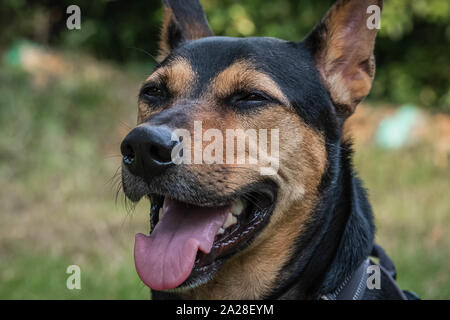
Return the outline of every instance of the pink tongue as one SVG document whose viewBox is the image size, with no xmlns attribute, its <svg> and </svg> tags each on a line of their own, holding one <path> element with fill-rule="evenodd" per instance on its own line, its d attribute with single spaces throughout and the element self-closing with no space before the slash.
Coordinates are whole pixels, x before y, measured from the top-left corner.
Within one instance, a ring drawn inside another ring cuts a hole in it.
<svg viewBox="0 0 450 320">
<path fill-rule="evenodd" d="M 135 240 L 134 254 L 136 270 L 142 281 L 151 288 L 157 290 L 165 290 L 177 287 L 187 279 L 193 267 L 198 249 L 205 253 L 210 253 L 216 233 L 223 224 L 229 211 L 229 206 L 217 208 L 193 207 L 165 197 L 163 207 L 163 215 L 150 236 L 146 236 L 142 234 L 137 234 Z"/>
</svg>

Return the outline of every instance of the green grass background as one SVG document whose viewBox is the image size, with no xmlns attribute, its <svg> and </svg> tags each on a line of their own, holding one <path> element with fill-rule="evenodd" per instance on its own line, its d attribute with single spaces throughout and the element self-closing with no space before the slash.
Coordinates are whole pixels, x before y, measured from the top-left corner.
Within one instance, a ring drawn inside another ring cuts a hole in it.
<svg viewBox="0 0 450 320">
<path fill-rule="evenodd" d="M 118 180 L 116 173 L 120 163 L 119 148 L 121 138 L 136 123 L 136 100 L 139 84 L 150 71 L 150 67 L 120 68 L 93 60 L 88 57 L 65 53 L 64 57 L 70 66 L 63 76 L 49 76 L 42 81 L 39 75 L 2 63 L 0 69 L 0 299 L 149 299 L 149 290 L 139 281 L 134 268 L 132 251 L 136 232 L 148 232 L 148 203 L 142 203 L 133 209 L 127 208 L 121 194 L 115 199 Z M 450 222 L 449 169 L 433 166 L 429 146 L 424 145 L 393 151 L 381 150 L 372 143 L 356 145 L 355 164 L 368 189 L 376 217 L 378 242 L 386 249 L 397 265 L 400 287 L 415 291 L 424 299 L 450 299 L 450 241 L 449 228 Z M 82 290 L 67 290 L 66 285 L 66 268 L 73 263 L 81 267 Z"/>
</svg>

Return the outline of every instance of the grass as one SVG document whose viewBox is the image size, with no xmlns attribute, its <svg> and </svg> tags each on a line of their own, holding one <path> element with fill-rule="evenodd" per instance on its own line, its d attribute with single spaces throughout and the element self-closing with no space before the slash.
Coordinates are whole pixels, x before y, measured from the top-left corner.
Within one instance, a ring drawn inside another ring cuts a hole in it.
<svg viewBox="0 0 450 320">
<path fill-rule="evenodd" d="M 144 203 L 133 210 L 125 210 L 121 196 L 115 199 L 118 181 L 115 172 L 119 168 L 120 160 L 118 148 L 122 137 L 136 119 L 135 99 L 142 75 L 131 73 L 125 75 L 114 68 L 91 60 L 87 57 L 69 55 L 64 58 L 71 61 L 67 76 L 47 74 L 44 82 L 33 73 L 5 65 L 0 68 L 0 177 L 0 201 L 1 205 L 0 224 L 0 298 L 5 299 L 148 299 L 149 291 L 139 280 L 135 272 L 132 253 L 135 233 L 148 231 L 147 209 Z M 81 267 L 82 290 L 71 290 L 66 289 L 66 268 L 73 263 Z"/>
<path fill-rule="evenodd" d="M 368 189 L 375 214 L 377 229 L 377 240 L 387 251 L 396 263 L 399 283 L 402 288 L 416 291 L 422 298 L 441 299 L 450 298 L 450 279 L 449 275 L 450 265 L 450 236 L 447 229 L 450 224 L 450 202 L 448 198 L 448 194 L 450 183 L 450 170 L 433 166 L 428 146 L 423 146 L 405 150 L 393 151 L 381 150 L 370 145 L 358 148 L 355 158 L 355 163 Z"/>
<path fill-rule="evenodd" d="M 24 252 L 15 252 L 13 257 L 2 262 L 7 266 L 2 274 L 2 285 L 0 289 L 0 297 L 10 299 L 137 299 L 148 299 L 150 295 L 149 290 L 140 281 L 135 271 L 131 255 L 120 264 L 112 267 L 104 256 L 89 260 L 89 263 L 77 261 L 73 256 L 47 255 L 43 253 L 30 253 L 28 250 Z M 69 290 L 66 286 L 67 277 L 66 268 L 74 263 L 81 266 L 81 290 Z"/>
<path fill-rule="evenodd" d="M 137 232 L 148 232 L 148 204 L 143 203 L 131 210 L 126 210 L 121 197 L 115 200 L 118 179 L 113 177 L 120 164 L 119 147 L 121 139 L 136 120 L 136 99 L 139 83 L 150 70 L 124 71 L 110 65 L 104 65 L 87 57 L 63 54 L 67 65 L 62 74 L 48 71 L 38 73 L 3 64 L 0 71 L 0 299 L 148 299 L 149 291 L 139 280 L 136 274 L 132 257 L 134 236 Z M 378 230 L 377 239 L 397 263 L 400 286 L 416 291 L 423 298 L 450 298 L 450 252 L 449 248 L 450 202 L 448 195 L 450 176 L 449 170 L 433 166 L 425 146 L 394 151 L 381 150 L 369 143 L 356 145 L 355 163 L 369 191 L 376 215 Z M 81 290 L 67 290 L 66 285 L 66 268 L 73 263 L 81 267 Z"/>
</svg>

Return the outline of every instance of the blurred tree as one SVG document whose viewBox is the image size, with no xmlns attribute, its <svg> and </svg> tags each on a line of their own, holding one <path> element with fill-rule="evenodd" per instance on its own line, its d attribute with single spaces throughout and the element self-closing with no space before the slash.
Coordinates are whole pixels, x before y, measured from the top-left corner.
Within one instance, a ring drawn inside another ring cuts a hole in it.
<svg viewBox="0 0 450 320">
<path fill-rule="evenodd" d="M 38 1 L 24 0 L 3 0 L 0 9 L 0 49 L 4 49 L 19 37 L 63 48 L 89 50 L 100 58 L 126 62 L 153 59 L 144 53 L 156 54 L 157 44 L 162 12 L 160 0 L 127 1 L 123 0 L 42 0 Z M 377 75 L 370 98 L 397 103 L 413 102 L 425 107 L 450 111 L 450 1 L 436 0 L 396 0 L 385 1 L 380 32 L 376 49 L 377 62 L 378 66 Z M 275 1 L 253 0 L 201 0 L 211 25 L 217 35 L 237 36 L 271 36 L 296 41 L 301 40 L 326 11 L 333 1 L 329 0 L 281 0 Z M 72 4 L 80 5 L 82 15 L 82 31 L 69 31 L 66 27 L 66 7 Z"/>
</svg>

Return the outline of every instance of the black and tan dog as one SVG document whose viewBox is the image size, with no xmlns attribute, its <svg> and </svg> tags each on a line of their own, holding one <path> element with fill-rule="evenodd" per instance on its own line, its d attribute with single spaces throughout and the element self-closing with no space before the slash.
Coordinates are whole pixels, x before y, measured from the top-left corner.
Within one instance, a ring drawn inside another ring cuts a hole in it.
<svg viewBox="0 0 450 320">
<path fill-rule="evenodd" d="M 336 298 L 339 289 L 351 280 L 367 259 L 373 247 L 374 229 L 371 209 L 364 191 L 352 168 L 350 147 L 343 134 L 345 121 L 369 92 L 375 71 L 373 51 L 377 29 L 367 27 L 367 8 L 372 5 L 382 6 L 381 0 L 340 0 L 330 9 L 321 22 L 302 42 L 292 42 L 269 38 L 234 38 L 213 36 L 198 0 L 165 0 L 159 65 L 145 81 L 139 95 L 138 126 L 130 132 L 121 145 L 123 157 L 122 175 L 124 191 L 129 199 L 136 201 L 147 195 L 151 201 L 151 236 L 137 235 L 135 246 L 135 261 L 139 276 L 153 291 L 153 298 L 242 299 L 262 299 L 266 298 L 297 299 Z M 212 128 L 225 134 L 227 129 L 279 129 L 279 168 L 274 175 L 262 175 L 257 167 L 248 163 L 173 164 L 172 150 L 181 142 L 172 139 L 174 130 L 181 128 L 193 133 L 195 121 L 202 121 L 202 132 Z M 364 290 L 364 299 L 397 297 L 389 284 L 381 283 L 381 290 Z"/>
</svg>

